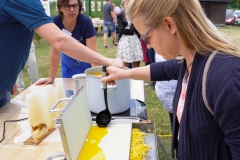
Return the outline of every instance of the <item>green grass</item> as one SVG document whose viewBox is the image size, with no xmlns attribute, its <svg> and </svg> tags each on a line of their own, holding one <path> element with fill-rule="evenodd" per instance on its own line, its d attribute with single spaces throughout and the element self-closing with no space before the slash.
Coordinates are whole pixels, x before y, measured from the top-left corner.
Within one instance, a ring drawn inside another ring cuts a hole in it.
<svg viewBox="0 0 240 160">
<path fill-rule="evenodd" d="M 170 149 L 171 143 L 171 136 L 170 123 L 168 113 L 162 106 L 160 102 L 156 96 L 155 91 L 149 86 L 145 86 L 146 92 L 146 104 L 147 108 L 148 116 L 151 121 L 155 123 L 156 127 L 156 131 L 157 135 L 159 135 L 162 142 L 166 149 L 169 156 L 170 157 L 171 157 L 171 153 Z M 49 62 L 50 64 L 49 55 L 49 44 L 45 41 L 41 39 L 40 39 L 38 44 L 38 41 L 34 40 L 36 51 L 37 60 L 39 68 L 39 77 L 41 78 L 48 77 L 49 75 Z M 107 49 L 103 48 L 103 39 L 102 34 L 98 34 L 97 36 L 97 40 L 98 52 L 103 55 L 107 57 L 115 58 L 116 57 L 117 47 L 115 47 L 112 43 L 112 39 L 108 37 L 108 44 L 110 48 Z M 236 45 L 240 48 L 240 27 L 226 26 L 228 27 L 220 27 L 219 30 L 229 39 Z M 27 87 L 30 85 L 30 80 L 26 69 L 23 70 L 24 81 Z M 165 157 L 162 150 L 159 147 L 159 158 L 160 160 L 165 159 Z M 58 73 L 58 77 L 60 77 L 60 69 L 59 67 Z M 151 82 L 147 82 L 145 83 L 149 83 Z M 143 65 L 143 63 L 140 64 Z"/>
<path fill-rule="evenodd" d="M 225 37 L 231 41 L 234 45 L 238 46 L 239 49 L 240 47 L 240 27 L 232 26 L 228 26 L 224 27 L 220 27 L 218 28 L 220 32 L 221 31 Z"/>
</svg>

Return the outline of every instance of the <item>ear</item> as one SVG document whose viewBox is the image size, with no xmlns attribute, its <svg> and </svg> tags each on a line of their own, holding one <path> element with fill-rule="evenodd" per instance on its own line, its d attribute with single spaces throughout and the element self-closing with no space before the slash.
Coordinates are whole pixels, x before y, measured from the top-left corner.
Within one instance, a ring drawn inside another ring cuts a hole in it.
<svg viewBox="0 0 240 160">
<path fill-rule="evenodd" d="M 165 17 L 164 20 L 164 22 L 166 27 L 170 32 L 170 33 L 174 35 L 175 33 L 176 35 L 176 31 L 177 31 L 175 22 L 173 18 L 168 16 L 169 17 Z"/>
<path fill-rule="evenodd" d="M 63 12 L 64 7 L 62 5 L 59 9 L 59 12 Z"/>
</svg>

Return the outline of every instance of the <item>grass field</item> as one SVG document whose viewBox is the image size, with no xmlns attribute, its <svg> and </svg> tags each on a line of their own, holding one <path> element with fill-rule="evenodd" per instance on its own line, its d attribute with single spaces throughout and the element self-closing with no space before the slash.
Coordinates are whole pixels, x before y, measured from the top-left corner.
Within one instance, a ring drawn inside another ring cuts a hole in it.
<svg viewBox="0 0 240 160">
<path fill-rule="evenodd" d="M 149 86 L 145 86 L 146 92 L 146 104 L 147 108 L 148 116 L 151 121 L 155 123 L 156 127 L 156 131 L 166 149 L 166 150 L 168 154 L 170 158 L 171 156 L 170 148 L 171 144 L 171 134 L 169 117 L 167 112 L 162 106 L 160 102 L 156 96 L 155 91 Z M 49 45 L 46 41 L 42 40 L 38 41 L 41 42 L 39 43 L 35 40 L 34 40 L 36 51 L 37 60 L 39 68 L 39 77 L 41 78 L 50 76 L 49 75 Z M 225 27 L 218 28 L 222 33 L 236 45 L 240 48 L 240 27 L 236 27 L 229 26 Z M 105 49 L 103 47 L 103 41 L 102 36 L 103 35 L 99 34 L 97 36 L 97 40 L 98 52 L 103 55 L 107 57 L 110 57 L 115 58 L 117 50 L 117 47 L 116 47 L 112 44 L 111 39 L 108 39 L 108 44 L 111 48 Z M 26 69 L 23 70 L 24 81 L 27 87 L 30 85 L 30 82 L 28 74 Z M 165 159 L 165 157 L 162 150 L 159 147 L 159 159 Z M 60 76 L 60 69 L 59 67 L 58 76 L 59 78 Z M 145 83 L 149 83 L 151 82 L 147 82 Z M 143 65 L 143 63 L 140 64 Z"/>
</svg>

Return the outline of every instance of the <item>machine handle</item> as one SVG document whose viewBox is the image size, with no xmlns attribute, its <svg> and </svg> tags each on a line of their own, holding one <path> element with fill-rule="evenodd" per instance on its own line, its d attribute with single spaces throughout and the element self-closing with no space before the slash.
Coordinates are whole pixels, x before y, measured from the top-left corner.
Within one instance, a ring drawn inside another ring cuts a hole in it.
<svg viewBox="0 0 240 160">
<path fill-rule="evenodd" d="M 107 86 L 108 89 L 116 89 L 117 87 L 116 83 L 115 85 L 112 86 L 110 85 Z M 101 85 L 101 89 L 104 89 L 104 87 L 105 86 Z"/>
<path fill-rule="evenodd" d="M 107 76 L 106 67 L 107 66 L 103 66 L 102 69 L 102 78 L 106 77 Z M 105 82 L 103 82 L 103 88 L 106 89 L 107 87 L 107 83 Z"/>
<path fill-rule="evenodd" d="M 73 97 L 69 98 L 60 99 L 51 107 L 49 111 L 52 112 L 59 112 L 63 110 L 64 108 L 59 109 L 55 109 L 54 111 L 54 109 L 60 102 L 69 100 L 73 99 L 71 98 Z"/>
</svg>

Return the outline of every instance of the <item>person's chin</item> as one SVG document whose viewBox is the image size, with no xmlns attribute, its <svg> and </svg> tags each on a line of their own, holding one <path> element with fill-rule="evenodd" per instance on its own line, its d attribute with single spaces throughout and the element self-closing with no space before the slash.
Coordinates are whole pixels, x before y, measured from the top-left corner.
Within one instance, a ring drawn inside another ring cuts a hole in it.
<svg viewBox="0 0 240 160">
<path fill-rule="evenodd" d="M 71 14 L 70 16 L 69 14 L 69 18 L 74 19 L 76 19 L 76 15 L 75 14 Z"/>
</svg>

